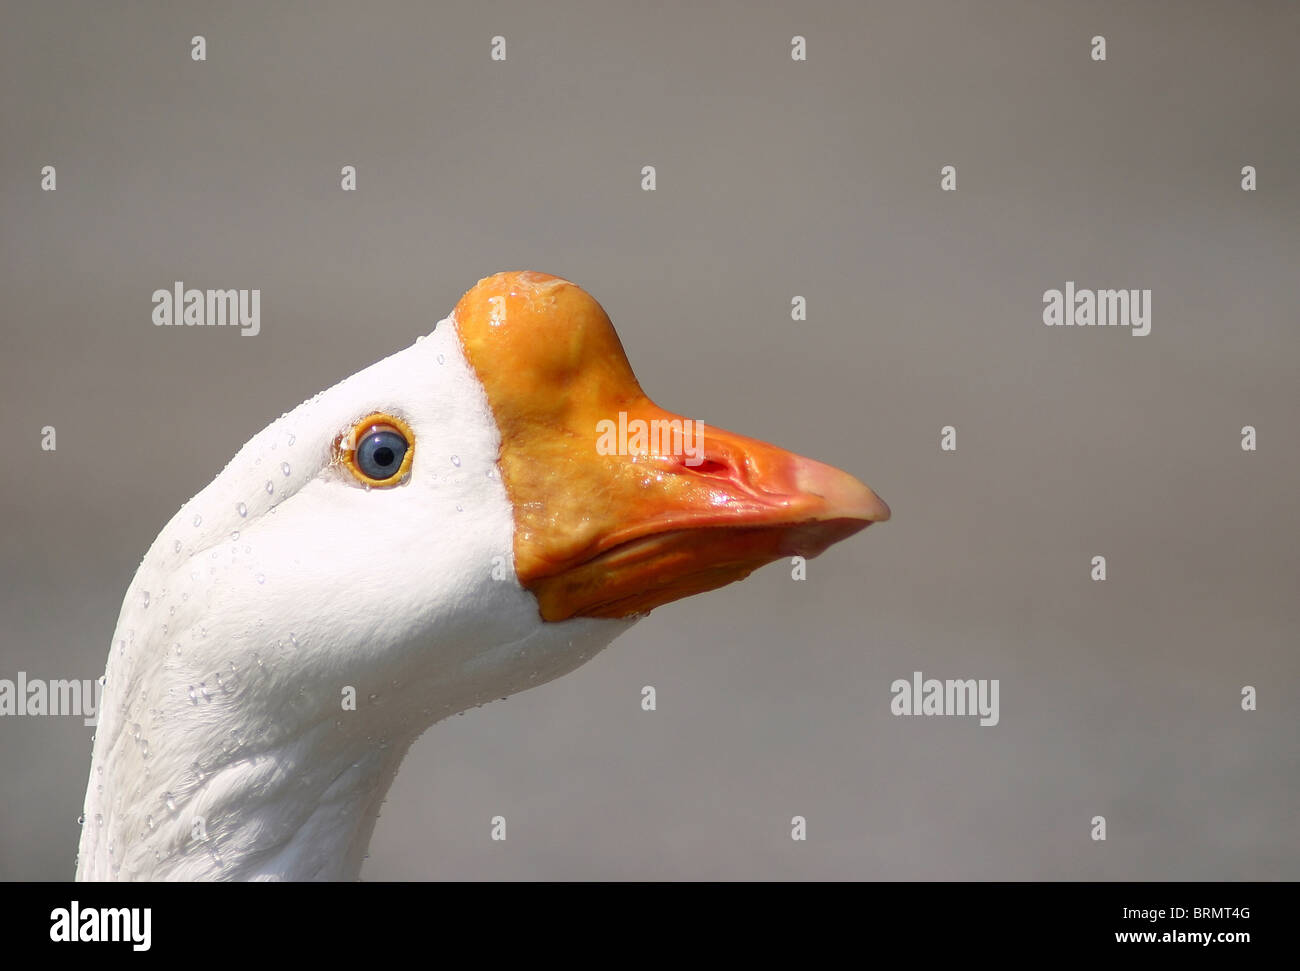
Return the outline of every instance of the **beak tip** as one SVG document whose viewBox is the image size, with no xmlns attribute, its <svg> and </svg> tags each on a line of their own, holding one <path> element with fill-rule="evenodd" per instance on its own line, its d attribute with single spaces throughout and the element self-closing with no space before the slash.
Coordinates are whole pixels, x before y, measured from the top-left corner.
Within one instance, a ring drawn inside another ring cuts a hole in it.
<svg viewBox="0 0 1300 971">
<path fill-rule="evenodd" d="M 799 462 L 796 474 L 797 487 L 804 493 L 820 497 L 827 512 L 826 518 L 843 518 L 864 520 L 870 523 L 883 522 L 890 519 L 891 511 L 888 505 L 868 486 L 853 476 L 834 467 L 802 458 Z"/>
<path fill-rule="evenodd" d="M 889 506 L 884 500 L 872 493 L 872 495 L 878 505 L 878 513 L 870 517 L 872 522 L 884 522 L 889 520 L 892 514 Z"/>
<path fill-rule="evenodd" d="M 892 516 L 891 510 L 887 503 L 866 486 L 861 484 L 861 492 L 859 497 L 838 507 L 843 509 L 843 514 L 856 518 L 864 520 L 869 524 L 887 522 Z"/>
</svg>

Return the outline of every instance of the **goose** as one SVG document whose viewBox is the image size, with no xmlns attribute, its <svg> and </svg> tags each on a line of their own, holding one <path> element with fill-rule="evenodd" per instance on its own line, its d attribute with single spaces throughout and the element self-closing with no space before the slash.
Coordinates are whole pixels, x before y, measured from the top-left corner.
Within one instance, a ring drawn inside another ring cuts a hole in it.
<svg viewBox="0 0 1300 971">
<path fill-rule="evenodd" d="M 287 412 L 251 439 L 213 481 L 180 509 L 153 541 L 127 591 L 108 655 L 75 871 L 80 880 L 356 880 L 385 795 L 413 741 L 438 720 L 550 681 L 577 668 L 655 607 L 732 583 L 778 557 L 811 556 L 891 514 L 874 492 L 846 472 L 708 425 L 689 456 L 683 448 L 596 448 L 601 422 L 687 422 L 653 404 L 640 388 L 606 312 L 587 291 L 557 276 L 522 270 L 481 279 L 430 333 Z"/>
</svg>

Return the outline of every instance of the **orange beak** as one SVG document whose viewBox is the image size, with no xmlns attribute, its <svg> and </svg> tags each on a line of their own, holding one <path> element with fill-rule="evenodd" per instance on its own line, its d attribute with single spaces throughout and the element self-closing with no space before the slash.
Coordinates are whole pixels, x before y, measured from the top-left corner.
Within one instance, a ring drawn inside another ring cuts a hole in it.
<svg viewBox="0 0 1300 971">
<path fill-rule="evenodd" d="M 889 507 L 865 485 L 842 471 L 764 443 L 683 418 L 657 407 L 640 389 L 607 314 L 589 294 L 570 282 L 541 273 L 511 272 L 483 279 L 460 300 L 453 314 L 466 356 L 482 383 L 502 437 L 499 465 L 515 511 L 515 568 L 521 584 L 536 595 L 544 620 L 559 621 L 578 616 L 625 617 L 742 579 L 761 565 L 788 556 L 815 557 L 830 545 L 890 516 Z"/>
</svg>

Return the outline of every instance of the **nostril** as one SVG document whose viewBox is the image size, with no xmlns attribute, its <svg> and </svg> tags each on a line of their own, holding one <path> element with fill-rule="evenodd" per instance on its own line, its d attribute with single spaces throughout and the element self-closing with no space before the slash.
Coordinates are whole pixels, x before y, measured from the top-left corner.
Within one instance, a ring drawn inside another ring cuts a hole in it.
<svg viewBox="0 0 1300 971">
<path fill-rule="evenodd" d="M 663 457 L 668 463 L 674 472 L 705 476 L 731 478 L 734 474 L 734 470 L 731 464 L 725 461 L 693 456 L 686 454 L 676 454 Z"/>
<path fill-rule="evenodd" d="M 731 474 L 731 468 L 728 464 L 714 460 L 708 459 L 704 459 L 698 464 L 694 464 L 688 459 L 685 464 L 696 474 L 714 476 Z"/>
</svg>

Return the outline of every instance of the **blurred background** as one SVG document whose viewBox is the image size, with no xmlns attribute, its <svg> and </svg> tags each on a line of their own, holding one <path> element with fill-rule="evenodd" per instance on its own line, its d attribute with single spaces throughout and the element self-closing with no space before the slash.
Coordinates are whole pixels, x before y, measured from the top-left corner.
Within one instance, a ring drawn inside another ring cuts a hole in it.
<svg viewBox="0 0 1300 971">
<path fill-rule="evenodd" d="M 664 406 L 838 465 L 872 484 L 895 517 L 810 562 L 803 583 L 778 562 L 732 588 L 663 608 L 573 675 L 433 727 L 413 748 L 388 798 L 363 879 L 1300 879 L 1298 317 L 1294 293 L 1300 220 L 1300 7 L 1292 3 L 500 3 L 4 3 L 0 25 L 1 403 L 8 439 L 0 484 L 0 677 L 95 678 L 101 673 L 123 593 L 158 529 L 261 427 L 312 394 L 425 334 L 479 278 L 502 269 L 537 268 L 588 288 L 612 316 L 643 386 Z M 0 731 L 0 878 L 70 879 L 93 731 L 76 718 L 4 718 Z M 262 332 L 153 326 L 151 293 L 174 283 L 262 289 Z M 1000 679 L 1000 722 L 891 716 L 889 684 L 920 670 L 928 677 Z M 1152 333 L 1043 326 L 1043 291 L 1077 286 L 1152 290 Z M 507 843 L 488 839 L 494 814 L 510 820 Z M 357 166 L 358 192 L 340 191 L 340 167 Z M 1259 711 L 1241 711 L 1241 686 L 1257 686 Z M 942 166 L 957 167 L 957 192 L 939 191 Z M 43 165 L 57 166 L 57 192 L 40 191 Z M 658 711 L 640 710 L 641 686 L 656 686 Z M 942 426 L 957 427 L 957 451 L 939 450 Z M 807 841 L 790 840 L 791 816 L 807 817 Z M 1108 580 L 1090 580 L 1092 556 L 1107 556 Z M 641 190 L 641 166 L 657 166 L 657 191 Z M 1242 166 L 1257 167 L 1258 191 L 1241 190 Z M 57 427 L 57 452 L 39 448 L 44 425 Z M 807 61 L 790 59 L 792 36 L 807 37 Z M 1107 841 L 1090 839 L 1092 816 L 1107 817 Z M 194 34 L 207 38 L 207 61 L 190 60 Z M 1239 447 L 1246 424 L 1258 428 L 1258 451 Z M 790 319 L 793 296 L 807 298 L 807 321 Z M 506 37 L 507 60 L 490 59 L 492 36 Z M 1106 37 L 1106 62 L 1091 60 L 1093 36 Z"/>
</svg>

